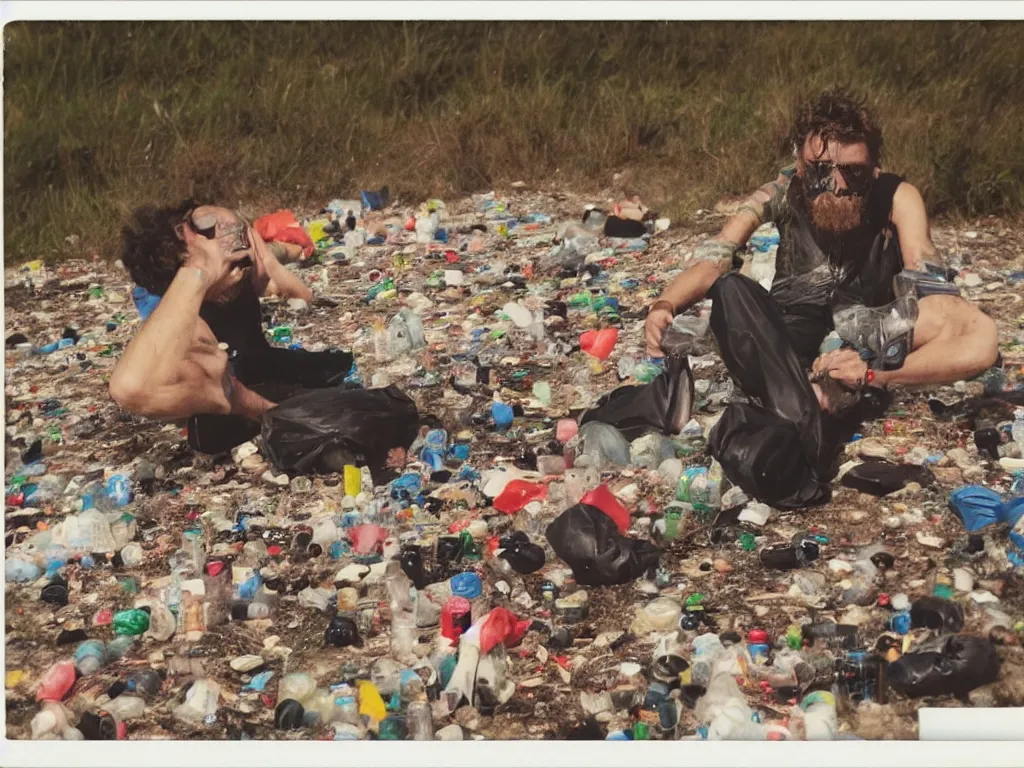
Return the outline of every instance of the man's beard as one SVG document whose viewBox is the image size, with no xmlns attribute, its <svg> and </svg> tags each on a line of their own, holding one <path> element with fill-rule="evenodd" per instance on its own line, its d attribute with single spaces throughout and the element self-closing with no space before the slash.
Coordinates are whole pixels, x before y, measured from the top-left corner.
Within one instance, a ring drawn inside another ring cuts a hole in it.
<svg viewBox="0 0 1024 768">
<path fill-rule="evenodd" d="M 808 202 L 808 207 L 812 223 L 819 232 L 835 236 L 842 236 L 856 229 L 861 225 L 864 199 L 862 195 L 854 195 L 838 196 L 827 191 Z"/>
</svg>

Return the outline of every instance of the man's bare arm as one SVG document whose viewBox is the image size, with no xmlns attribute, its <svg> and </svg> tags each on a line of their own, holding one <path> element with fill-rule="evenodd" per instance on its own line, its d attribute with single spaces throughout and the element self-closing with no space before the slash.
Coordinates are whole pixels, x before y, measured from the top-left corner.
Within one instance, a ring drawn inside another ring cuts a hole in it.
<svg viewBox="0 0 1024 768">
<path fill-rule="evenodd" d="M 994 364 L 998 355 L 998 336 L 995 322 L 973 305 L 959 297 L 947 296 L 929 296 L 918 301 L 919 314 L 914 333 L 914 351 L 908 355 L 900 369 L 886 372 L 876 371 L 875 382 L 879 386 L 942 384 L 970 378 L 976 376 Z"/>
<path fill-rule="evenodd" d="M 222 381 L 226 368 L 226 354 L 217 349 L 212 334 L 204 338 L 200 328 L 199 309 L 212 278 L 202 269 L 186 266 L 180 269 L 158 305 L 129 344 L 114 370 L 109 383 L 110 395 L 123 409 L 153 418 L 178 418 L 192 414 L 183 412 L 181 406 L 187 392 L 187 399 L 207 413 L 229 413 L 230 406 Z M 224 361 L 217 359 L 218 352 Z"/>
<path fill-rule="evenodd" d="M 897 229 L 899 242 L 904 268 L 910 270 L 922 271 L 926 263 L 934 263 L 938 261 L 936 248 L 931 240 L 927 214 L 924 202 L 918 190 L 911 184 L 903 182 L 898 187 L 894 196 L 891 218 Z"/>
<path fill-rule="evenodd" d="M 786 180 L 781 174 L 776 180 L 762 186 L 744 201 L 737 212 L 729 218 L 718 235 L 702 244 L 695 250 L 695 262 L 665 288 L 658 300 L 672 304 L 675 312 L 681 312 L 704 297 L 717 278 L 732 268 L 733 253 L 747 243 L 752 235 L 771 215 L 771 204 L 783 191 Z"/>
<path fill-rule="evenodd" d="M 223 253 L 214 241 L 201 238 L 190 232 L 186 236 L 188 247 L 188 262 L 181 267 L 154 311 L 129 344 L 114 370 L 109 385 L 110 396 L 124 409 L 149 418 L 173 420 L 199 414 L 218 414 L 237 413 L 252 418 L 273 405 L 241 385 L 229 372 L 227 353 L 220 348 L 211 330 L 199 316 L 200 307 L 210 287 L 233 270 L 241 256 Z"/>
<path fill-rule="evenodd" d="M 286 299 L 297 298 L 310 302 L 313 298 L 312 290 L 302 282 L 303 281 L 281 264 L 274 251 L 253 228 L 250 232 L 259 268 L 253 271 L 254 286 L 260 295 L 277 295 Z"/>
</svg>

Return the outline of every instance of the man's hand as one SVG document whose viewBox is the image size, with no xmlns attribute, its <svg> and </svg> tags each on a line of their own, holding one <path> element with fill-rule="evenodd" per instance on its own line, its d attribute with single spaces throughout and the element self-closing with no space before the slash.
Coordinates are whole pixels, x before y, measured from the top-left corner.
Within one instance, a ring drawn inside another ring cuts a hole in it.
<svg viewBox="0 0 1024 768">
<path fill-rule="evenodd" d="M 311 289 L 303 283 L 301 279 L 285 268 L 273 252 L 254 228 L 249 231 L 254 253 L 253 285 L 258 295 L 278 295 L 286 299 L 297 298 L 302 299 L 309 303 L 313 302 L 313 294 Z"/>
<path fill-rule="evenodd" d="M 660 301 L 655 303 L 649 311 L 645 323 L 645 336 L 646 352 L 649 357 L 656 358 L 664 357 L 664 353 L 661 348 L 661 341 L 665 330 L 673 323 L 674 313 L 669 307 L 667 302 Z"/>
<path fill-rule="evenodd" d="M 816 359 L 813 365 L 813 373 L 828 372 L 831 378 L 842 383 L 850 389 L 856 389 L 865 384 L 868 370 L 867 362 L 861 359 L 860 355 L 855 351 L 850 349 L 840 349 L 826 354 Z"/>
<path fill-rule="evenodd" d="M 230 252 L 226 250 L 220 240 L 207 238 L 194 232 L 189 225 L 184 225 L 182 232 L 187 248 L 185 266 L 196 268 L 201 271 L 207 287 L 220 283 L 227 288 L 240 281 L 243 276 L 243 269 L 238 263 L 252 255 L 247 252 Z"/>
</svg>

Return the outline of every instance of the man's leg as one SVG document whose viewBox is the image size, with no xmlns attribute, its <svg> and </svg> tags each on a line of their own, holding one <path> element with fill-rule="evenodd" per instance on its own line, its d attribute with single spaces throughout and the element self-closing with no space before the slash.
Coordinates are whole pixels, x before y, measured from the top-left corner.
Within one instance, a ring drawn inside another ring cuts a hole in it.
<svg viewBox="0 0 1024 768">
<path fill-rule="evenodd" d="M 235 374 L 242 383 L 275 404 L 308 390 L 340 385 L 352 366 L 353 356 L 347 352 L 314 352 L 276 348 L 270 348 L 235 362 Z M 188 419 L 188 442 L 195 451 L 208 454 L 224 453 L 236 446 L 259 436 L 261 424 L 240 416 L 200 415 Z"/>
<path fill-rule="evenodd" d="M 738 274 L 729 274 L 716 281 L 707 295 L 713 300 L 711 327 L 728 370 L 743 393 L 760 404 L 732 403 L 711 432 L 710 453 L 721 463 L 728 477 L 746 491 L 774 506 L 795 509 L 827 501 L 830 489 L 818 479 L 822 440 L 822 419 L 818 402 L 790 340 L 779 306 L 759 284 Z"/>
<path fill-rule="evenodd" d="M 290 387 L 305 389 L 317 389 L 341 385 L 352 367 L 354 357 L 350 352 L 338 351 L 315 352 L 270 347 L 257 353 L 251 354 L 236 361 L 234 366 L 235 374 L 241 381 L 252 388 L 267 385 L 277 388 Z M 270 395 L 263 395 L 273 400 Z"/>
<path fill-rule="evenodd" d="M 796 425 L 805 436 L 809 452 L 816 453 L 820 440 L 821 418 L 819 408 L 805 369 L 794 350 L 788 329 L 779 306 L 759 284 L 739 274 L 731 273 L 717 279 L 707 295 L 713 302 L 710 325 L 727 368 L 738 386 L 747 397 L 756 398 L 766 410 Z"/>
</svg>

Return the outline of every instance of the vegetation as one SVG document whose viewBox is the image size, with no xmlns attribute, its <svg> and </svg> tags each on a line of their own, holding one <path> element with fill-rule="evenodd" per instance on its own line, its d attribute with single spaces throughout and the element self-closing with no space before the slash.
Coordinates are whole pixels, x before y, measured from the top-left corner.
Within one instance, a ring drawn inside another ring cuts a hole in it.
<svg viewBox="0 0 1024 768">
<path fill-rule="evenodd" d="M 822 87 L 843 83 L 866 95 L 885 128 L 885 165 L 918 184 L 933 213 L 1013 215 L 1024 209 L 1024 28 L 1020 23 L 950 22 L 577 22 L 253 22 L 209 23 L 18 22 L 5 26 L 4 95 L 5 250 L 9 264 L 31 258 L 56 258 L 93 249 L 114 255 L 122 217 L 138 203 L 193 195 L 253 207 L 320 205 L 328 199 L 383 185 L 409 202 L 486 190 L 513 180 L 596 193 L 622 170 L 647 203 L 677 216 L 751 189 L 773 176 L 790 151 L 782 142 L 795 103 Z"/>
</svg>

